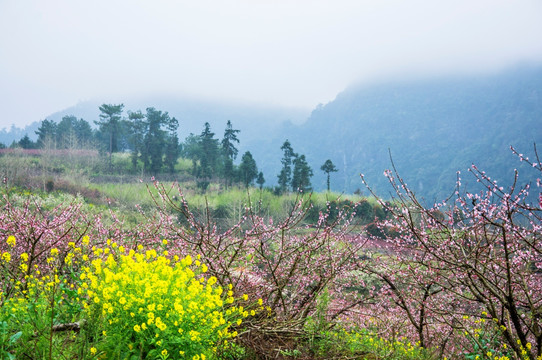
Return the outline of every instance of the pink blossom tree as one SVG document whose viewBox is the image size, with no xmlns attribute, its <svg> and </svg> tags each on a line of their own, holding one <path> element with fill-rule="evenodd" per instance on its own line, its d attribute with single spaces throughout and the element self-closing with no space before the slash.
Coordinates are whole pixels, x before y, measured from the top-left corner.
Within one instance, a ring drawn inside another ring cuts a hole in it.
<svg viewBox="0 0 542 360">
<path fill-rule="evenodd" d="M 533 202 L 531 183 L 520 187 L 517 169 L 512 185 L 506 189 L 475 166 L 469 170 L 484 190 L 477 193 L 464 192 L 459 175 L 454 197 L 430 207 L 424 207 L 395 170 L 385 172 L 396 193 L 392 206 L 380 201 L 394 217 L 380 224 L 382 230 L 394 236 L 389 236 L 370 264 L 363 269 L 381 280 L 380 301 L 374 304 L 378 308 L 391 310 L 395 320 L 424 346 L 440 346 L 440 350 L 465 354 L 474 348 L 481 349 L 488 346 L 478 328 L 472 326 L 472 318 L 477 319 L 477 325 L 486 321 L 494 323 L 492 336 L 502 345 L 496 351 L 512 351 L 519 358 L 537 359 L 542 352 L 542 183 L 539 177 L 534 189 L 538 194 Z M 535 162 L 512 150 L 535 171 L 542 172 L 542 165 L 535 148 Z"/>
</svg>

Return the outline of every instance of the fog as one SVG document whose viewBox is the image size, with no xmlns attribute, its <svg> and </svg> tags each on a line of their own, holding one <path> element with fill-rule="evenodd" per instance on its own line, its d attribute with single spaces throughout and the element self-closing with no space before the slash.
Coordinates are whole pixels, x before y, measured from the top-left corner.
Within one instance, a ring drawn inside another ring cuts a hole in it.
<svg viewBox="0 0 542 360">
<path fill-rule="evenodd" d="M 16 125 L 23 126 L 83 100 L 94 99 L 105 102 L 122 102 L 125 97 L 158 94 L 211 98 L 303 108 L 309 109 L 332 100 L 339 92 L 353 82 L 371 82 L 394 77 L 489 72 L 520 64 L 542 61 L 542 2 L 535 0 L 495 1 L 478 0 L 432 1 L 428 0 L 350 1 L 173 1 L 100 0 L 94 1 L 54 0 L 0 0 L 0 128 Z"/>
</svg>

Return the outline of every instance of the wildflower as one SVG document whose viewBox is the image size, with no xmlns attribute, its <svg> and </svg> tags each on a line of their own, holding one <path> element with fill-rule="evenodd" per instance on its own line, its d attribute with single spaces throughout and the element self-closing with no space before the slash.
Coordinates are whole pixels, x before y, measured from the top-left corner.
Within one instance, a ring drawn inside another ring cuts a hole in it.
<svg viewBox="0 0 542 360">
<path fill-rule="evenodd" d="M 22 253 L 21 255 L 21 259 L 22 261 L 27 262 L 28 260 L 28 254 L 26 253 Z"/>
<path fill-rule="evenodd" d="M 50 254 L 53 256 L 57 256 L 59 252 L 60 251 L 56 248 L 52 248 L 50 251 Z"/>
<path fill-rule="evenodd" d="M 7 238 L 6 242 L 9 246 L 14 247 L 16 244 L 16 240 L 14 236 L 12 235 Z"/>
<path fill-rule="evenodd" d="M 94 355 L 96 354 L 97 350 L 95 347 L 91 347 L 90 350 L 91 354 Z"/>
<path fill-rule="evenodd" d="M 135 325 L 134 327 L 134 331 L 136 332 L 140 332 L 141 331 L 141 327 L 139 325 Z"/>
</svg>

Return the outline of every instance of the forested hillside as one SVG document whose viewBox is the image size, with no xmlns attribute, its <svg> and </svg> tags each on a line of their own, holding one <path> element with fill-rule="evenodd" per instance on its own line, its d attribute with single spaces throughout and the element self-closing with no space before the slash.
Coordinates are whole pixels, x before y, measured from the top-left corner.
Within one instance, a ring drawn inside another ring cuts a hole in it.
<svg viewBox="0 0 542 360">
<path fill-rule="evenodd" d="M 389 150 L 400 173 L 414 190 L 428 200 L 441 199 L 452 192 L 457 170 L 465 171 L 473 162 L 497 179 L 512 180 L 512 171 L 519 163 L 508 147 L 512 145 L 522 152 L 532 151 L 534 141 L 542 147 L 542 67 L 517 69 L 496 75 L 482 77 L 444 78 L 415 81 L 400 81 L 368 86 L 353 86 L 337 96 L 335 100 L 314 110 L 308 120 L 302 126 L 289 128 L 283 137 L 288 137 L 295 149 L 305 153 L 310 164 L 317 170 L 328 158 L 335 163 L 339 171 L 332 176 L 332 189 L 352 192 L 359 188 L 364 190 L 358 174 L 365 174 L 370 184 L 384 197 L 387 193 L 387 181 L 382 174 L 385 169 L 390 167 Z M 318 190 L 325 189 L 325 174 L 318 169 L 313 180 L 313 186 Z M 261 155 L 255 151 L 255 157 Z"/>
</svg>

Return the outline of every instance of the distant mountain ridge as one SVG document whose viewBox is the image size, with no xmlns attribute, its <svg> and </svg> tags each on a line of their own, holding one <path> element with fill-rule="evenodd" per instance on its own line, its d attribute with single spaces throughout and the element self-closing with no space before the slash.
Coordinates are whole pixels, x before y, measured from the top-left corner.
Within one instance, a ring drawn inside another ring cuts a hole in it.
<svg viewBox="0 0 542 360">
<path fill-rule="evenodd" d="M 352 192 L 359 188 L 364 189 L 358 174 L 364 173 L 371 186 L 385 197 L 389 189 L 383 171 L 391 167 L 389 151 L 401 174 L 417 193 L 429 200 L 444 198 L 452 192 L 458 170 L 465 172 L 473 162 L 493 176 L 503 181 L 511 179 L 513 169 L 521 165 L 508 149 L 511 144 L 522 152 L 531 153 L 535 142 L 542 148 L 542 67 L 525 67 L 493 75 L 392 82 L 369 86 L 353 86 L 338 95 L 335 100 L 314 110 L 307 122 L 293 129 L 289 137 L 295 150 L 306 154 L 308 160 L 315 170 L 314 184 L 316 189 L 324 189 L 326 176 L 318 168 L 329 157 L 341 171 L 332 175 L 332 186 L 337 190 Z M 471 180 L 467 174 L 462 176 L 467 181 Z M 528 171 L 522 176 L 534 176 Z"/>
</svg>

